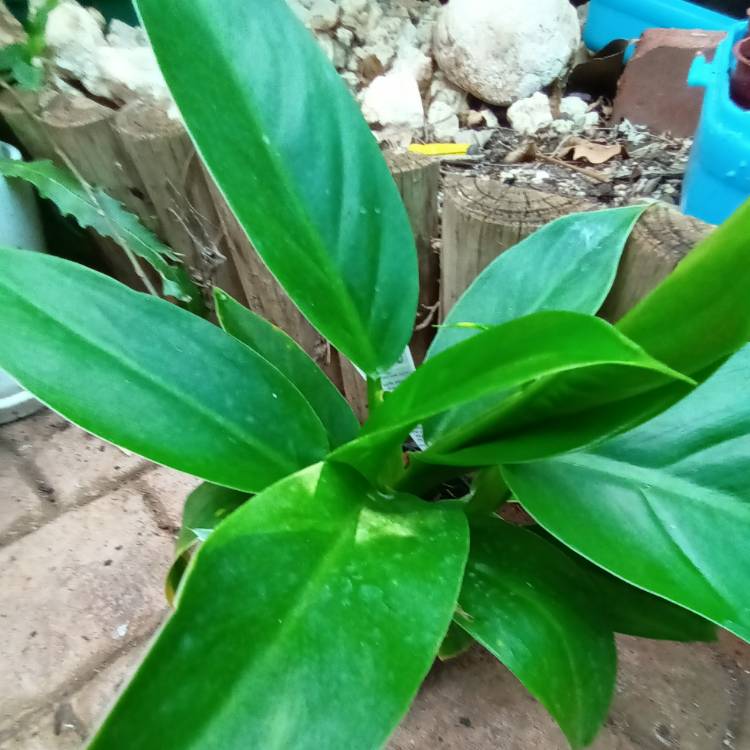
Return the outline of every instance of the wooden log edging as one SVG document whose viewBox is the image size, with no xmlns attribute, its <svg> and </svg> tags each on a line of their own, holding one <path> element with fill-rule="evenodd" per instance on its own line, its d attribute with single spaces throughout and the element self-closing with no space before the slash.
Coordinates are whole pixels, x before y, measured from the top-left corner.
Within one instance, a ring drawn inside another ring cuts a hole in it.
<svg viewBox="0 0 750 750">
<path fill-rule="evenodd" d="M 447 181 L 445 189 L 441 257 L 441 312 L 443 318 L 480 272 L 494 259 L 548 222 L 572 212 L 596 210 L 603 207 L 583 200 L 508 185 L 491 178 L 455 177 Z M 640 219 L 627 243 L 614 285 L 599 314 L 614 323 L 662 281 L 700 240 L 710 232 L 711 226 L 681 213 L 675 208 L 662 204 L 654 204 Z"/>
<path fill-rule="evenodd" d="M 548 222 L 575 211 L 584 211 L 594 208 L 593 204 L 581 200 L 508 185 L 495 178 L 455 176 L 446 181 L 444 197 L 441 256 L 441 320 L 445 318 L 458 299 L 484 268 L 502 253 Z"/>
</svg>

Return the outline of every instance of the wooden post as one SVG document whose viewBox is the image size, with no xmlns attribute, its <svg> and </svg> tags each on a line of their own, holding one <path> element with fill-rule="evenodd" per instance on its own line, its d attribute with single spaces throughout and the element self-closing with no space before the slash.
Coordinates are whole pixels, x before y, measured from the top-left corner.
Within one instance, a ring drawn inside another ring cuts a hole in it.
<svg viewBox="0 0 750 750">
<path fill-rule="evenodd" d="M 417 323 L 421 330 L 415 330 L 410 345 L 416 364 L 421 363 L 435 334 L 435 330 L 431 322 L 437 323 L 438 317 L 440 278 L 439 256 L 433 244 L 439 233 L 439 219 L 438 196 L 440 184 L 440 161 L 428 157 L 408 153 L 396 154 L 390 153 L 385 156 L 407 211 L 415 239 L 418 254 L 420 290 Z"/>
<path fill-rule="evenodd" d="M 115 131 L 138 174 L 146 195 L 155 212 L 159 226 L 159 234 L 167 244 L 182 255 L 193 277 L 207 289 L 215 284 L 243 303 L 247 301 L 234 264 L 223 255 L 224 236 L 207 177 L 197 159 L 194 147 L 181 122 L 170 118 L 163 105 L 144 102 L 134 102 L 119 112 L 115 119 Z"/>
<path fill-rule="evenodd" d="M 694 218 L 684 215 L 675 208 L 662 204 L 656 204 L 647 210 L 635 228 L 626 246 L 614 286 L 603 307 L 601 316 L 614 323 L 667 277 L 681 260 L 711 231 L 712 227 Z"/>
<path fill-rule="evenodd" d="M 441 316 L 443 320 L 459 298 L 482 270 L 499 255 L 545 224 L 568 213 L 590 209 L 593 205 L 578 199 L 510 186 L 492 178 L 458 177 L 450 180 L 445 188 L 441 258 Z"/>
<path fill-rule="evenodd" d="M 433 244 L 439 233 L 439 219 L 438 196 L 440 184 L 440 165 L 438 160 L 410 153 L 386 153 L 386 160 L 405 206 L 415 239 L 418 257 L 420 293 L 416 324 L 420 327 L 413 333 L 410 346 L 416 365 L 421 363 L 434 336 L 433 320 L 437 323 L 439 300 L 439 255 L 435 252 Z M 341 369 L 344 392 L 360 420 L 364 421 L 367 415 L 367 395 L 366 382 L 345 357 L 341 356 Z"/>
</svg>

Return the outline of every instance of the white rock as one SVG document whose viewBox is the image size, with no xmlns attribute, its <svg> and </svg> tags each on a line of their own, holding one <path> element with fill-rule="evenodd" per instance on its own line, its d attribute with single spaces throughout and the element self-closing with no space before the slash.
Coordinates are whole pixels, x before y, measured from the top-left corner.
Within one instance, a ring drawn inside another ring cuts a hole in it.
<svg viewBox="0 0 750 750">
<path fill-rule="evenodd" d="M 337 24 L 339 20 L 340 6 L 332 0 L 315 0 L 309 9 L 308 20 L 309 27 L 316 31 L 325 31 L 333 29 Z"/>
<path fill-rule="evenodd" d="M 498 0 L 452 0 L 441 9 L 434 35 L 434 55 L 439 66 L 452 82 L 490 104 L 505 105 L 529 96 L 561 75 L 580 43 L 580 28 L 576 11 L 568 0 Z"/>
<path fill-rule="evenodd" d="M 561 119 L 572 121 L 574 129 L 579 129 L 584 127 L 588 110 L 588 104 L 579 97 L 564 97 L 560 102 L 559 110 Z"/>
<path fill-rule="evenodd" d="M 552 124 L 553 118 L 548 97 L 540 92 L 529 97 L 518 101 L 509 107 L 507 114 L 510 123 L 514 130 L 525 135 L 533 134 Z"/>
<path fill-rule="evenodd" d="M 120 22 L 113 22 L 106 39 L 103 32 L 104 21 L 99 14 L 94 14 L 73 0 L 64 0 L 51 12 L 46 29 L 46 38 L 56 73 L 52 80 L 73 79 L 79 81 L 90 94 L 116 100 L 128 101 L 137 98 L 171 99 L 152 50 L 142 30 L 130 27 Z"/>
<path fill-rule="evenodd" d="M 440 101 L 450 106 L 453 111 L 458 114 L 468 109 L 468 104 L 466 92 L 456 87 L 449 81 L 438 71 L 433 77 L 430 89 L 430 96 L 431 102 Z"/>
<path fill-rule="evenodd" d="M 410 143 L 414 131 L 424 126 L 424 109 L 417 81 L 413 75 L 403 71 L 394 71 L 373 80 L 362 95 L 362 111 L 369 124 L 382 126 L 377 136 L 398 146 L 405 146 Z"/>
<path fill-rule="evenodd" d="M 439 142 L 451 142 L 455 140 L 459 132 L 460 128 L 458 116 L 449 105 L 441 101 L 434 101 L 429 108 L 427 118 L 429 126 L 430 125 L 434 139 Z"/>
<path fill-rule="evenodd" d="M 464 143 L 481 148 L 485 146 L 492 136 L 494 130 L 486 129 L 479 130 L 467 129 L 463 129 L 458 132 L 455 139 L 455 143 Z"/>
<path fill-rule="evenodd" d="M 485 123 L 487 127 L 493 129 L 499 127 L 499 122 L 498 118 L 492 110 L 485 108 L 480 111 L 484 118 Z"/>
</svg>

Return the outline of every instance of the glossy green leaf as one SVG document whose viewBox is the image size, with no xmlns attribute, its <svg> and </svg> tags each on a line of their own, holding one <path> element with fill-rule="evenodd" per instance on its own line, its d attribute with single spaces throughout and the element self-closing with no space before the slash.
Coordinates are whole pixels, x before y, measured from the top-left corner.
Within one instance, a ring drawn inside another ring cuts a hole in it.
<svg viewBox="0 0 750 750">
<path fill-rule="evenodd" d="M 695 641 L 714 641 L 717 636 L 716 626 L 703 618 L 683 608 L 631 585 L 605 571 L 574 552 L 540 527 L 536 526 L 529 529 L 566 554 L 581 570 L 581 581 L 586 580 L 592 592 L 593 605 L 615 632 L 643 638 L 688 642 Z"/>
<path fill-rule="evenodd" d="M 354 461 L 366 471 L 361 460 L 371 463 L 380 457 L 373 448 L 400 442 L 410 429 L 422 420 L 481 397 L 523 384 L 548 374 L 579 368 L 591 368 L 607 364 L 658 373 L 663 382 L 683 377 L 653 359 L 601 319 L 570 312 L 541 312 L 493 328 L 452 347 L 427 361 L 390 394 L 366 424 L 361 437 L 336 451 L 337 458 Z"/>
<path fill-rule="evenodd" d="M 359 431 L 359 424 L 348 403 L 328 378 L 297 343 L 280 329 L 241 305 L 224 292 L 217 289 L 214 294 L 217 314 L 224 330 L 251 348 L 273 365 L 295 385 L 312 407 L 327 430 L 332 448 L 354 439 Z"/>
<path fill-rule="evenodd" d="M 673 274 L 618 323 L 617 328 L 655 357 L 702 382 L 729 355 L 750 339 L 750 205 L 749 201 L 684 259 Z M 649 393 L 633 392 L 628 399 L 621 399 L 629 390 L 642 391 L 645 377 L 621 369 L 603 368 L 596 371 L 568 372 L 552 376 L 535 384 L 512 402 L 508 399 L 504 413 L 468 448 L 448 439 L 437 441 L 431 461 L 469 466 L 491 465 L 495 463 L 530 460 L 580 448 L 640 424 L 685 396 L 691 390 L 681 383 L 672 383 L 665 388 L 655 379 Z M 611 404 L 613 391 L 621 395 Z M 603 403 L 609 403 L 606 409 L 596 408 Z M 467 448 L 456 455 L 454 448 Z"/>
<path fill-rule="evenodd" d="M 617 324 L 617 328 L 642 346 L 653 356 L 688 374 L 696 373 L 732 354 L 750 340 L 750 200 L 734 213 L 735 214 L 700 243 L 677 267 L 669 277 Z"/>
<path fill-rule="evenodd" d="M 376 373 L 396 362 L 410 339 L 416 311 L 418 289 L 416 253 L 408 219 L 394 182 L 353 97 L 308 30 L 298 21 L 284 0 L 139 0 L 138 6 L 166 80 L 200 153 L 261 257 L 301 311 L 323 335 L 367 373 Z"/>
<path fill-rule="evenodd" d="M 268 750 L 374 749 L 382 746 L 405 712 L 434 659 L 454 612 L 468 548 L 468 529 L 461 508 L 427 503 L 405 495 L 384 497 L 348 468 L 319 464 L 278 483 L 232 514 L 200 548 L 181 592 L 177 611 L 162 631 L 147 658 L 91 745 L 92 750 L 151 750 L 259 749 Z"/>
<path fill-rule="evenodd" d="M 559 724 L 574 748 L 583 747 L 592 741 L 606 717 L 614 689 L 616 670 L 616 651 L 612 631 L 592 606 L 585 583 L 581 583 L 580 569 L 556 548 L 530 532 L 510 525 L 498 519 L 488 519 L 472 527 L 470 554 L 455 621 L 507 666 L 525 686 L 547 709 Z"/>
<path fill-rule="evenodd" d="M 481 273 L 448 314 L 429 350 L 428 357 L 434 356 L 448 348 L 477 334 L 484 326 L 501 324 L 542 310 L 558 310 L 594 314 L 599 310 L 614 281 L 621 255 L 631 231 L 647 206 L 642 205 L 571 214 L 547 224 L 512 248 L 504 252 Z M 510 394 L 501 393 L 447 413 L 425 423 L 424 432 L 428 443 L 459 425 L 469 422 L 486 409 L 494 407 Z M 464 327 L 465 323 L 480 324 L 477 328 Z"/>
<path fill-rule="evenodd" d="M 199 291 L 182 266 L 177 265 L 181 259 L 172 249 L 160 242 L 156 236 L 140 222 L 138 217 L 125 209 L 120 203 L 109 196 L 101 189 L 94 187 L 89 191 L 81 185 L 73 174 L 49 161 L 27 162 L 0 158 L 0 175 L 22 179 L 33 185 L 41 196 L 52 201 L 64 215 L 73 217 L 81 227 L 94 229 L 101 236 L 110 238 L 150 265 L 162 278 L 164 294 L 194 305 L 201 304 Z"/>
<path fill-rule="evenodd" d="M 453 307 L 440 327 L 428 353 L 431 357 L 460 342 L 477 335 L 479 330 L 455 327 L 464 322 L 495 326 L 539 311 L 558 310 L 594 314 L 600 309 L 614 281 L 623 250 L 635 223 L 649 206 L 639 205 L 589 212 L 570 214 L 547 224 L 502 254 L 481 273 Z"/>
<path fill-rule="evenodd" d="M 46 404 L 90 432 L 159 463 L 190 473 L 215 483 L 254 493 L 287 474 L 320 460 L 329 448 L 322 424 L 296 388 L 264 359 L 209 323 L 161 299 L 134 292 L 111 279 L 73 263 L 37 253 L 0 248 L 0 365 Z"/>
<path fill-rule="evenodd" d="M 221 522 L 250 498 L 248 493 L 204 482 L 187 497 L 184 507 L 181 528 L 175 544 L 175 559 L 167 575 L 166 582 L 166 594 L 169 602 L 173 603 L 180 585 L 188 566 L 191 556 Z"/>
<path fill-rule="evenodd" d="M 201 542 L 205 541 L 215 528 L 233 512 L 243 505 L 250 497 L 249 493 L 228 488 L 206 482 L 200 485 L 187 497 L 183 511 L 182 525 L 176 543 L 176 554 L 180 555 L 196 541 Z"/>
<path fill-rule="evenodd" d="M 504 467 L 504 475 L 518 499 L 542 526 L 580 554 L 632 584 L 686 607 L 745 639 L 750 639 L 750 554 L 747 541 L 750 536 L 750 400 L 743 397 L 750 387 L 750 347 L 746 347 L 686 399 L 658 418 L 595 449 L 545 461 Z"/>
<path fill-rule="evenodd" d="M 441 661 L 447 661 L 451 659 L 456 658 L 470 649 L 475 642 L 471 635 L 457 624 L 452 623 L 440 647 L 438 656 Z"/>
</svg>

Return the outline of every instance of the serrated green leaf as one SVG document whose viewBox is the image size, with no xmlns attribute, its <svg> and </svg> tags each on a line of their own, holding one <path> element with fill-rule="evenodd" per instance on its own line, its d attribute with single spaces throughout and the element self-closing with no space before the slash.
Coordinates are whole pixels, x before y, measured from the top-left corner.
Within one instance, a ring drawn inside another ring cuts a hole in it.
<svg viewBox="0 0 750 750">
<path fill-rule="evenodd" d="M 0 175 L 22 179 L 32 184 L 39 192 L 41 196 L 52 201 L 64 215 L 73 217 L 81 227 L 94 229 L 101 236 L 110 238 L 123 245 L 136 256 L 146 261 L 160 276 L 163 282 L 163 293 L 184 302 L 195 303 L 200 299 L 200 293 L 183 267 L 171 263 L 177 263 L 182 259 L 172 249 L 160 242 L 156 236 L 141 223 L 137 216 L 129 212 L 118 202 L 97 187 L 92 187 L 95 200 L 72 173 L 47 161 L 25 162 L 0 158 Z"/>
<path fill-rule="evenodd" d="M 614 690 L 616 670 L 616 652 L 612 630 L 592 606 L 585 583 L 581 583 L 580 570 L 559 550 L 533 534 L 495 518 L 473 525 L 471 531 L 471 548 L 455 621 L 510 669 L 523 684 L 547 709 L 556 720 L 575 749 L 590 743 L 605 720 Z"/>
<path fill-rule="evenodd" d="M 691 610 L 750 641 L 750 600 L 747 583 L 750 578 L 750 555 L 747 542 L 750 528 L 750 400 L 739 396 L 750 390 L 750 347 L 745 347 L 704 384 L 665 414 L 632 431 L 592 449 L 545 461 L 504 467 L 504 475 L 518 499 L 544 528 L 583 556 L 630 583 Z"/>
<path fill-rule="evenodd" d="M 318 465 L 281 481 L 232 514 L 200 548 L 181 591 L 177 611 L 163 629 L 142 666 L 91 744 L 91 750 L 207 749 L 320 750 L 324 748 L 380 749 L 407 709 L 434 658 L 454 612 L 468 548 L 468 529 L 461 508 L 425 503 L 407 495 L 382 497 L 346 466 Z"/>
<path fill-rule="evenodd" d="M 594 314 L 599 310 L 613 284 L 622 252 L 633 227 L 648 206 L 640 205 L 582 213 L 575 213 L 551 222 L 502 254 L 481 273 L 448 314 L 429 350 L 428 357 L 434 356 L 450 347 L 475 335 L 489 325 L 498 325 L 539 311 L 558 310 Z M 493 408 L 510 394 L 502 393 L 446 413 L 424 424 L 425 437 L 430 442 L 456 427 L 471 421 L 488 408 Z"/>
<path fill-rule="evenodd" d="M 332 449 L 353 439 L 358 434 L 360 426 L 348 403 L 317 365 L 297 343 L 280 329 L 241 305 L 224 292 L 217 289 L 214 294 L 217 314 L 224 330 L 251 348 L 273 365 L 293 383 L 307 400 L 327 429 Z"/>
<path fill-rule="evenodd" d="M 201 155 L 261 257 L 301 311 L 321 333 L 363 370 L 374 375 L 396 362 L 410 339 L 416 312 L 418 284 L 416 252 L 409 222 L 394 182 L 356 102 L 308 30 L 300 22 L 284 0 L 139 0 L 138 7 L 169 87 Z"/>
<path fill-rule="evenodd" d="M 322 459 L 329 449 L 323 425 L 295 387 L 260 356 L 204 320 L 158 298 L 135 292 L 107 277 L 70 262 L 42 254 L 0 248 L 0 366 L 44 402 L 86 430 L 148 458 L 215 483 L 254 493 L 289 473 Z"/>
</svg>

